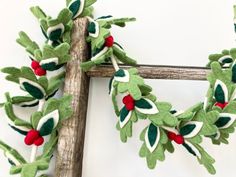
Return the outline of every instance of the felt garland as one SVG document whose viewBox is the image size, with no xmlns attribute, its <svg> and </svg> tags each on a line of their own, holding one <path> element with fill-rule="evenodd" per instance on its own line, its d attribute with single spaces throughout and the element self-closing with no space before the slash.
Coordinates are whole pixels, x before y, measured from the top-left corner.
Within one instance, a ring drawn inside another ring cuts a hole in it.
<svg viewBox="0 0 236 177">
<path fill-rule="evenodd" d="M 33 14 L 38 20 L 43 34 L 46 38 L 45 44 L 41 47 L 24 32 L 20 32 L 17 41 L 17 43 L 24 47 L 31 61 L 31 65 L 19 68 L 11 67 L 7 67 L 0 70 L 4 73 L 7 74 L 6 79 L 19 85 L 22 90 L 26 92 L 25 96 L 15 96 L 11 97 L 9 93 L 5 93 L 6 101 L 0 104 L 0 107 L 4 107 L 7 117 L 7 122 L 12 129 L 23 136 L 22 141 L 32 149 L 31 157 L 28 161 L 16 150 L 0 140 L 0 149 L 1 149 L 11 165 L 10 174 L 14 175 L 19 174 L 23 177 L 36 177 L 39 172 L 48 169 L 50 161 L 57 143 L 58 137 L 58 129 L 60 128 L 62 121 L 68 118 L 72 115 L 71 102 L 71 96 L 65 95 L 61 98 L 57 99 L 53 97 L 61 87 L 65 74 L 63 67 L 71 58 L 69 52 L 71 47 L 70 42 L 71 30 L 72 32 L 73 19 L 80 17 L 91 16 L 93 10 L 92 5 L 97 1 L 93 0 L 81 0 L 75 1 L 67 0 L 67 4 L 68 8 L 65 8 L 60 11 L 56 19 L 47 15 L 40 7 L 36 6 L 30 9 Z M 26 107 L 38 107 L 38 110 L 31 115 L 26 121 L 16 115 L 14 108 L 14 106 Z M 54 72 L 54 77 L 47 77 L 48 72 Z M 42 147 L 42 152 L 39 156 L 37 152 L 38 147 Z M 49 136 L 47 143 L 44 137 Z M 44 174 L 39 177 L 47 177 Z"/>
<path fill-rule="evenodd" d="M 210 84 L 205 100 L 191 107 L 185 111 L 176 111 L 170 103 L 158 101 L 156 96 L 152 92 L 152 88 L 145 83 L 144 79 L 140 77 L 136 68 L 123 69 L 119 67 L 118 63 L 136 66 L 136 61 L 128 56 L 123 48 L 112 35 L 110 29 L 115 25 L 121 27 L 125 27 L 126 23 L 135 21 L 135 18 L 115 18 L 109 15 L 100 17 L 96 19 L 92 16 L 93 10 L 92 6 L 97 0 L 66 0 L 66 8 L 62 9 L 56 18 L 47 15 L 40 7 L 36 6 L 30 9 L 34 16 L 38 19 L 42 32 L 46 39 L 45 44 L 41 47 L 24 32 L 20 32 L 17 41 L 26 51 L 31 61 L 31 66 L 25 66 L 21 68 L 10 67 L 4 68 L 0 71 L 7 74 L 6 79 L 19 85 L 21 89 L 28 93 L 24 96 L 11 96 L 6 92 L 6 101 L 0 104 L 5 110 L 8 120 L 9 126 L 14 130 L 24 136 L 23 140 L 25 144 L 32 148 L 31 159 L 27 160 L 18 152 L 13 148 L 1 141 L 0 142 L 0 149 L 1 149 L 11 165 L 10 174 L 21 174 L 21 177 L 36 177 L 39 171 L 48 169 L 50 160 L 57 142 L 58 136 L 57 132 L 61 125 L 62 121 L 68 118 L 72 115 L 71 105 L 71 96 L 65 94 L 61 99 L 52 98 L 59 89 L 65 74 L 62 68 L 72 58 L 69 54 L 72 28 L 74 19 L 82 17 L 87 17 L 89 23 L 87 28 L 88 32 L 87 42 L 91 47 L 91 55 L 90 60 L 81 64 L 81 68 L 86 72 L 93 67 L 108 62 L 112 63 L 116 71 L 110 81 L 109 86 L 109 90 L 118 120 L 117 127 L 120 133 L 121 142 L 127 142 L 128 138 L 132 137 L 132 132 L 133 124 L 138 121 L 146 119 L 149 123 L 147 127 L 141 132 L 140 139 L 143 143 L 139 152 L 140 157 L 146 158 L 147 164 L 150 169 L 154 169 L 158 161 L 164 161 L 166 151 L 174 153 L 174 144 L 182 146 L 188 152 L 196 158 L 200 164 L 204 166 L 212 174 L 216 173 L 215 169 L 213 165 L 215 161 L 204 149 L 201 144 L 203 137 L 211 139 L 213 144 L 228 143 L 228 136 L 234 131 L 236 124 L 235 117 L 236 119 L 236 49 L 224 50 L 219 54 L 214 54 L 209 56 L 209 62 L 207 66 L 211 67 L 211 71 L 207 78 Z M 27 121 L 15 115 L 14 106 L 29 107 L 38 106 L 38 110 L 31 115 Z M 119 94 L 124 95 L 122 107 L 118 103 L 117 98 Z M 43 147 L 42 155 L 37 155 L 37 147 Z M 49 78 L 47 76 L 48 72 L 56 72 L 56 76 Z M 49 136 L 48 142 L 44 141 L 44 136 Z M 48 175 L 41 175 L 41 177 L 45 177 Z"/>
<path fill-rule="evenodd" d="M 236 49 L 224 50 L 219 54 L 214 54 L 209 56 L 209 62 L 207 66 L 211 67 L 211 71 L 207 78 L 210 84 L 209 89 L 203 102 L 197 104 L 193 106 L 185 111 L 179 112 L 174 109 L 170 103 L 158 101 L 155 95 L 152 94 L 152 88 L 144 83 L 144 79 L 139 76 L 136 68 L 123 69 L 119 67 L 118 63 L 130 65 L 135 65 L 136 61 L 127 56 L 123 48 L 117 43 L 115 38 L 111 34 L 110 28 L 114 25 L 124 27 L 127 22 L 134 21 L 134 18 L 121 18 L 117 19 L 111 16 L 105 16 L 95 19 L 89 18 L 88 34 L 88 41 L 91 46 L 91 60 L 81 64 L 82 69 L 86 71 L 95 66 L 106 62 L 110 62 L 114 65 L 115 72 L 109 83 L 109 93 L 112 98 L 113 105 L 118 119 L 117 128 L 120 133 L 121 142 L 127 142 L 128 138 L 132 137 L 132 130 L 133 124 L 140 120 L 147 119 L 150 123 L 141 133 L 140 138 L 143 143 L 139 153 L 141 157 L 146 158 L 148 167 L 152 169 L 156 166 L 158 160 L 162 162 L 165 158 L 166 151 L 172 153 L 174 149 L 173 143 L 183 146 L 189 153 L 195 157 L 201 165 L 205 166 L 209 173 L 213 174 L 217 173 L 213 165 L 215 161 L 203 148 L 201 144 L 203 137 L 211 139 L 214 144 L 228 143 L 229 134 L 233 132 L 236 125 L 235 116 L 236 118 L 236 66 L 235 62 L 236 56 Z M 117 98 L 119 94 L 124 95 L 122 107 L 118 103 Z"/>
</svg>

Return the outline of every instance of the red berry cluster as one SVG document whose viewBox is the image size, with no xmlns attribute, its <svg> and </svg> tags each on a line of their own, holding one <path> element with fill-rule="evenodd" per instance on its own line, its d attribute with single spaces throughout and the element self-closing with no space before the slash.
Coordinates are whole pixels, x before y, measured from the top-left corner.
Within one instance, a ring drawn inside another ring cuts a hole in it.
<svg viewBox="0 0 236 177">
<path fill-rule="evenodd" d="M 182 135 L 178 135 L 172 132 L 168 132 L 168 138 L 172 141 L 176 142 L 178 144 L 184 144 L 184 137 Z"/>
<path fill-rule="evenodd" d="M 215 105 L 216 106 L 222 108 L 220 109 L 224 109 L 228 104 L 228 102 L 222 103 L 217 102 Z"/>
<path fill-rule="evenodd" d="M 114 44 L 114 40 L 113 36 L 108 36 L 105 40 L 105 46 L 108 47 L 112 47 Z"/>
<path fill-rule="evenodd" d="M 134 110 L 135 106 L 135 101 L 132 97 L 131 95 L 128 95 L 124 97 L 123 100 L 122 100 L 127 110 L 132 111 L 130 110 Z"/>
<path fill-rule="evenodd" d="M 34 73 L 38 76 L 42 76 L 46 75 L 46 70 L 43 69 L 40 65 L 38 61 L 32 61 L 31 66 L 34 71 Z"/>
<path fill-rule="evenodd" d="M 44 142 L 44 138 L 40 135 L 39 131 L 33 129 L 29 131 L 26 136 L 24 140 L 25 144 L 31 146 L 29 145 L 33 145 L 33 144 L 37 146 L 41 146 Z"/>
</svg>

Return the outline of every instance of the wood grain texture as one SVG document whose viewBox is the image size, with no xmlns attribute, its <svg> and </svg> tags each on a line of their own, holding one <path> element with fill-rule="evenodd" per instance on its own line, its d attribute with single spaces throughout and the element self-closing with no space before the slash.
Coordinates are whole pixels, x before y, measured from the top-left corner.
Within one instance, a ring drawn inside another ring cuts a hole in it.
<svg viewBox="0 0 236 177">
<path fill-rule="evenodd" d="M 137 65 L 137 70 L 138 68 L 139 73 L 143 78 L 150 79 L 161 79 L 182 80 L 206 80 L 206 77 L 210 70 L 209 68 L 201 67 L 194 67 L 188 66 L 190 67 L 184 66 L 171 66 L 151 65 Z M 87 72 L 87 75 L 91 77 L 111 77 L 114 73 L 115 71 L 112 65 L 103 65 L 103 66 L 95 67 L 91 69 L 91 70 Z M 125 69 L 129 68 L 129 66 L 121 65 L 120 64 L 120 68 L 124 68 Z"/>
<path fill-rule="evenodd" d="M 69 119 L 63 123 L 62 127 L 59 132 L 59 139 L 57 151 L 56 172 L 56 177 L 82 177 L 82 172 L 83 152 L 86 121 L 87 108 L 89 87 L 89 78 L 85 73 L 81 71 L 80 67 L 80 63 L 88 59 L 88 47 L 86 43 L 87 30 L 86 30 L 88 22 L 86 18 L 74 20 L 74 25 L 72 35 L 72 42 L 71 53 L 73 60 L 68 63 L 66 68 L 66 72 L 65 85 L 64 92 L 73 96 L 72 108 L 74 112 L 73 116 Z"/>
</svg>

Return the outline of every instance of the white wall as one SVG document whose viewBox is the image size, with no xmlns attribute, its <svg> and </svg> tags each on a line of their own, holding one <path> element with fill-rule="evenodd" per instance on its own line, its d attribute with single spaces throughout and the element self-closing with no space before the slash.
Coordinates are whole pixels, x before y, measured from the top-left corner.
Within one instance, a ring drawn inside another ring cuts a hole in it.
<svg viewBox="0 0 236 177">
<path fill-rule="evenodd" d="M 221 51 L 223 49 L 235 46 L 235 37 L 233 29 L 233 0 L 177 0 L 149 0 L 145 1 L 135 0 L 101 0 L 96 5 L 96 16 L 107 15 L 112 14 L 117 17 L 129 16 L 133 16 L 137 18 L 137 22 L 128 25 L 126 29 L 122 29 L 114 28 L 114 36 L 125 48 L 129 54 L 137 59 L 139 63 L 148 64 L 191 65 L 204 66 L 207 62 L 208 54 Z M 210 176 L 203 167 L 199 166 L 195 158 L 190 155 L 180 146 L 176 146 L 176 152 L 173 154 L 167 154 L 165 163 L 158 163 L 156 170 L 149 170 L 146 166 L 145 160 L 138 157 L 138 152 L 141 144 L 138 138 L 141 131 L 145 124 L 141 122 L 134 126 L 134 136 L 125 144 L 121 143 L 119 139 L 119 133 L 115 130 L 116 118 L 113 112 L 111 102 L 107 92 L 108 79 L 95 78 L 91 80 L 90 98 L 87 124 L 84 161 L 84 177 L 154 177 L 158 176 L 163 177 L 168 177 L 172 176 L 181 177 L 194 177 L 199 176 L 206 177 Z M 32 38 L 42 43 L 44 39 L 42 36 L 37 23 L 28 10 L 31 5 L 39 5 L 46 9 L 50 14 L 55 15 L 64 5 L 64 0 L 34 0 L 28 1 L 8 0 L 1 2 L 0 8 L 1 24 L 0 31 L 1 37 L 0 68 L 7 66 L 14 66 L 29 65 L 29 61 L 26 54 L 23 49 L 14 42 L 17 36 L 18 31 L 23 30 L 29 33 Z M 170 101 L 178 109 L 184 109 L 203 99 L 207 89 L 207 82 L 179 81 L 147 80 L 161 101 Z M 230 145 L 214 146 L 207 140 L 203 144 L 206 149 L 216 160 L 217 177 L 225 176 L 230 177 L 235 176 L 234 172 L 236 152 L 234 150 L 236 146 L 236 142 L 232 142 L 236 136 L 235 134 L 230 137 Z M 4 112 L 1 109 L 0 116 L 1 121 L 0 128 L 0 138 L 7 141 L 26 156 L 29 157 L 30 153 L 30 149 L 23 144 L 23 138 L 8 127 L 6 121 Z M 0 103 L 4 98 L 2 93 L 9 91 L 14 95 L 21 93 L 16 85 L 10 83 L 4 80 L 4 75 L 0 73 Z M 0 177 L 8 177 L 9 166 L 3 155 L 0 155 Z M 53 167 L 49 170 L 53 175 Z M 24 111 L 18 111 L 21 116 Z"/>
</svg>

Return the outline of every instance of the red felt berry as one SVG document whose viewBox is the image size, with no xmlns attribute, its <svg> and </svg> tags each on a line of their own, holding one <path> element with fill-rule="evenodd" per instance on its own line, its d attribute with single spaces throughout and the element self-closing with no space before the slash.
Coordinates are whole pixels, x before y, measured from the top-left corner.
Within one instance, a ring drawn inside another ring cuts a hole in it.
<svg viewBox="0 0 236 177">
<path fill-rule="evenodd" d="M 130 110 L 134 110 L 135 106 L 135 100 L 133 99 L 131 95 L 128 95 L 124 97 L 122 101 L 125 105 L 126 107 L 126 109 L 130 111 Z"/>
<path fill-rule="evenodd" d="M 134 110 L 135 106 L 135 104 L 131 102 L 130 102 L 126 104 L 125 105 L 126 109 L 130 111 L 133 110 Z"/>
<path fill-rule="evenodd" d="M 177 144 L 183 144 L 184 142 L 184 137 L 181 135 L 177 135 L 174 140 Z"/>
<path fill-rule="evenodd" d="M 114 43 L 114 39 L 113 36 L 110 36 L 106 38 L 105 41 L 105 46 L 108 47 L 112 47 Z"/>
<path fill-rule="evenodd" d="M 26 145 L 30 145 L 34 144 L 34 141 L 40 137 L 39 131 L 35 130 L 30 130 L 27 134 L 24 140 L 24 141 Z"/>
<path fill-rule="evenodd" d="M 34 69 L 35 74 L 39 76 L 43 76 L 46 75 L 46 70 L 44 70 L 44 69 L 40 67 L 38 68 L 35 70 Z"/>
<path fill-rule="evenodd" d="M 34 141 L 34 145 L 39 146 L 41 146 L 44 142 L 44 138 L 42 137 L 40 137 Z"/>
<path fill-rule="evenodd" d="M 170 140 L 174 140 L 175 139 L 177 135 L 176 134 L 172 132 L 168 132 L 168 137 Z"/>
<path fill-rule="evenodd" d="M 125 105 L 126 104 L 130 102 L 134 102 L 134 100 L 131 95 L 128 95 L 124 97 L 122 101 Z"/>
<path fill-rule="evenodd" d="M 32 61 L 31 66 L 34 70 L 38 69 L 40 66 L 39 62 L 37 61 Z"/>
<path fill-rule="evenodd" d="M 224 109 L 228 104 L 228 102 L 222 103 L 217 102 L 215 105 L 216 106 L 222 108 L 220 109 Z"/>
</svg>

